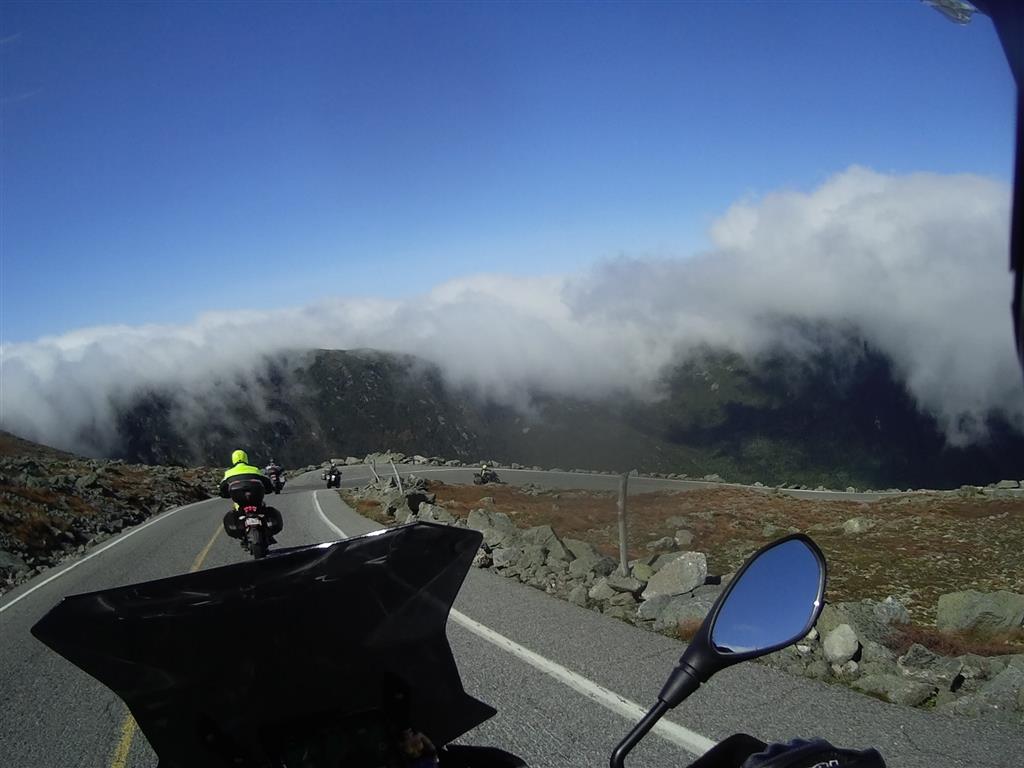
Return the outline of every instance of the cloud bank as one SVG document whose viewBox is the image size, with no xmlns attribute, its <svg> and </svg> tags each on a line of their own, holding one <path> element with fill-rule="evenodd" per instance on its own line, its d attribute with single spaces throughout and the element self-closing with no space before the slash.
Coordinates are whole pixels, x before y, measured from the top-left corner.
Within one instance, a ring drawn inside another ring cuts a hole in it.
<svg viewBox="0 0 1024 768">
<path fill-rule="evenodd" d="M 709 251 L 680 259 L 621 258 L 580 274 L 532 278 L 480 275 L 449 282 L 411 300 L 336 300 L 278 312 L 208 313 L 186 326 L 99 327 L 2 347 L 0 428 L 66 449 L 97 453 L 116 447 L 115 404 L 156 386 L 201 399 L 209 396 L 211 380 L 228 381 L 252 368 L 263 354 L 303 348 L 369 348 L 414 354 L 438 364 L 450 382 L 504 402 L 525 405 L 532 390 L 589 397 L 624 391 L 650 395 L 662 369 L 702 344 L 722 346 L 753 356 L 782 343 L 798 351 L 801 341 L 776 320 L 789 317 L 854 326 L 871 345 L 889 355 L 921 407 L 935 415 L 953 443 L 979 439 L 985 414 L 997 408 L 1019 426 L 1024 425 L 1024 390 L 1013 349 L 1009 311 L 1011 288 L 1007 265 L 1010 192 L 1007 185 L 978 176 L 921 174 L 894 176 L 855 167 L 836 175 L 811 192 L 782 192 L 735 204 L 711 225 Z"/>
</svg>

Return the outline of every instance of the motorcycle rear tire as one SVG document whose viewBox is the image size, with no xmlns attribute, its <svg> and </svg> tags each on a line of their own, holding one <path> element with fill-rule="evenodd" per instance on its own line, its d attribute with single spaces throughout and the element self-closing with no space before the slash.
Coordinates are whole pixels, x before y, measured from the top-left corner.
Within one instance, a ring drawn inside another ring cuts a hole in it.
<svg viewBox="0 0 1024 768">
<path fill-rule="evenodd" d="M 254 526 L 249 528 L 247 534 L 250 550 L 255 560 L 264 558 L 267 553 L 267 548 L 262 527 Z"/>
</svg>

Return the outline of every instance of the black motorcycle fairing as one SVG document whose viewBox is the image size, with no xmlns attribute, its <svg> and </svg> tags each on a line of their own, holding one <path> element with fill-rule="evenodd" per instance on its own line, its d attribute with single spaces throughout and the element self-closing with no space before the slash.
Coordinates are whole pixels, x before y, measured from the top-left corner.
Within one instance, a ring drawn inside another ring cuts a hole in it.
<svg viewBox="0 0 1024 768">
<path fill-rule="evenodd" d="M 144 583 L 65 598 L 31 629 L 34 636 L 122 696 L 159 758 L 161 768 L 194 768 L 268 765 L 279 745 L 303 738 L 298 728 L 326 715 L 339 720 L 369 712 L 395 712 L 395 701 L 401 699 L 405 724 L 425 733 L 435 744 L 443 746 L 495 714 L 495 710 L 465 693 L 445 633 L 447 615 L 481 541 L 479 532 L 427 523 L 417 523 L 351 539 L 280 552 L 264 559 Z"/>
</svg>

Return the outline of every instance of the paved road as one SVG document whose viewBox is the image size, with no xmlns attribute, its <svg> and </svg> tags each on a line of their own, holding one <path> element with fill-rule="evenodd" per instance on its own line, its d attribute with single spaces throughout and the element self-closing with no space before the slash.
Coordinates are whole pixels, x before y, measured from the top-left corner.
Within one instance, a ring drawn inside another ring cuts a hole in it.
<svg viewBox="0 0 1024 768">
<path fill-rule="evenodd" d="M 601 701 L 602 688 L 645 706 L 650 703 L 681 650 L 679 643 L 579 608 L 494 574 L 472 571 L 460 595 L 448 633 L 468 691 L 498 708 L 500 714 L 471 734 L 467 742 L 498 745 L 524 756 L 533 768 L 580 768 L 607 764 L 607 753 L 631 724 Z M 104 688 L 34 640 L 27 631 L 61 596 L 241 561 L 247 557 L 235 542 L 217 532 L 226 501 L 212 500 L 167 513 L 114 539 L 72 566 L 44 574 L 0 599 L 0 765 L 33 768 L 156 766 L 144 737 L 125 728 L 125 707 Z M 752 663 L 725 671 L 669 717 L 679 728 L 643 741 L 629 764 L 655 768 L 685 765 L 691 757 L 679 743 L 721 738 L 740 729 L 770 740 L 817 734 L 848 746 L 879 746 L 891 766 L 1017 766 L 1024 751 L 1024 734 L 1020 728 L 903 709 L 835 687 L 794 678 Z M 364 533 L 377 526 L 345 507 L 335 493 L 320 489 L 315 474 L 293 480 L 275 501 L 287 520 L 280 544 L 292 546 Z M 562 487 L 614 488 L 614 477 L 505 471 L 506 479 Z M 469 470 L 416 469 L 452 481 L 467 481 Z M 367 467 L 346 468 L 345 485 L 364 481 Z M 649 483 L 661 488 L 675 481 L 635 480 L 634 491 Z"/>
</svg>

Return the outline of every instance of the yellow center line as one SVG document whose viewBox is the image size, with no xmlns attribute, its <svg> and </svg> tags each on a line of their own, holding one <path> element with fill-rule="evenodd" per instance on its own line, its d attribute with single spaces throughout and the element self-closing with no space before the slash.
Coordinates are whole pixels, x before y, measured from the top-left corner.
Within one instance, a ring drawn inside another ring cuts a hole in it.
<svg viewBox="0 0 1024 768">
<path fill-rule="evenodd" d="M 126 768 L 134 736 L 137 729 L 136 721 L 130 712 L 124 718 L 121 729 L 121 736 L 111 761 L 110 768 Z M 223 528 L 219 523 L 213 534 L 205 546 L 199 553 L 190 567 L 189 573 L 199 571 Z"/>
<path fill-rule="evenodd" d="M 202 566 L 202 565 L 222 530 L 222 526 L 219 524 L 208 542 L 201 552 L 197 556 L 189 570 L 190 573 L 198 571 Z"/>
</svg>

